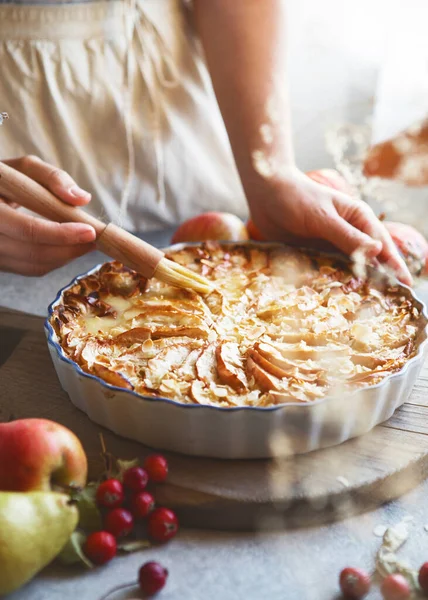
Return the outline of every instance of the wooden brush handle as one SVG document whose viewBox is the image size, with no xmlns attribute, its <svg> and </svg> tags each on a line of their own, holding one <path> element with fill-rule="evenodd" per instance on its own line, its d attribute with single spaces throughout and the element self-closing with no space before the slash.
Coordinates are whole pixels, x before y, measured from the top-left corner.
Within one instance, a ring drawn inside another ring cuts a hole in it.
<svg viewBox="0 0 428 600">
<path fill-rule="evenodd" d="M 104 231 L 106 224 L 85 212 L 79 208 L 67 204 L 58 199 L 55 195 L 32 179 L 5 164 L 0 161 L 0 195 L 10 202 L 15 202 L 24 207 L 50 220 L 58 222 L 78 222 L 87 224 L 93 227 L 97 234 L 97 238 Z"/>
<path fill-rule="evenodd" d="M 97 241 L 97 245 L 100 250 L 109 256 L 113 257 L 128 267 L 139 272 L 145 277 L 149 278 L 153 277 L 159 263 L 164 257 L 164 253 L 160 250 L 154 247 L 121 228 L 113 224 L 109 224 L 104 230 Z"/>
<path fill-rule="evenodd" d="M 107 225 L 79 208 L 64 203 L 48 190 L 30 178 L 0 161 L 0 195 L 10 202 L 14 202 L 50 220 L 58 222 L 78 222 L 88 224 L 95 229 L 97 237 L 97 246 L 101 251 L 148 278 L 152 277 L 160 261 L 164 256 L 163 252 L 122 229 L 112 224 Z"/>
</svg>

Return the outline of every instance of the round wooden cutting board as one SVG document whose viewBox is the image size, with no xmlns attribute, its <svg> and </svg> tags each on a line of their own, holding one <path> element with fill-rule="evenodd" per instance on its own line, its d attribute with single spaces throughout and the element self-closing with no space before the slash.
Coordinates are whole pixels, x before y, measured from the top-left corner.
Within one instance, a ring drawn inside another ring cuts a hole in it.
<svg viewBox="0 0 428 600">
<path fill-rule="evenodd" d="M 194 458 L 166 453 L 171 466 L 168 484 L 159 485 L 156 490 L 157 501 L 176 510 L 183 525 L 205 528 L 242 530 L 307 526 L 344 518 L 377 506 L 408 491 L 426 477 L 428 472 L 428 364 L 424 369 L 407 403 L 387 422 L 362 437 L 332 448 L 281 460 L 226 461 Z M 137 443 L 123 439 L 97 426 L 73 406 L 61 388 L 50 360 L 40 318 L 0 309 L 0 421 L 16 418 L 39 417 L 51 419 L 66 425 L 79 436 L 89 457 L 90 475 L 96 479 L 102 471 L 103 463 L 100 453 L 99 434 L 101 430 L 108 450 L 118 458 L 128 459 L 146 456 L 151 450 Z"/>
</svg>

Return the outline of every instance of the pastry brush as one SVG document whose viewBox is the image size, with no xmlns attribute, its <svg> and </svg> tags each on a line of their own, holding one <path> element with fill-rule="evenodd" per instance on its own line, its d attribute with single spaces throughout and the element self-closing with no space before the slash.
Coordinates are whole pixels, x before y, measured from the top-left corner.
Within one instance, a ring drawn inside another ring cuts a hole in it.
<svg viewBox="0 0 428 600">
<path fill-rule="evenodd" d="M 106 224 L 77 207 L 74 207 L 63 202 L 45 188 L 27 176 L 5 164 L 0 162 L 0 196 L 10 202 L 14 202 L 50 220 L 58 222 L 78 222 L 87 224 L 93 227 L 96 233 L 96 244 L 99 250 L 149 279 L 153 277 L 171 285 L 196 291 L 203 294 L 211 292 L 213 288 L 212 283 L 204 277 L 181 265 L 166 258 L 163 252 L 112 223 Z"/>
</svg>

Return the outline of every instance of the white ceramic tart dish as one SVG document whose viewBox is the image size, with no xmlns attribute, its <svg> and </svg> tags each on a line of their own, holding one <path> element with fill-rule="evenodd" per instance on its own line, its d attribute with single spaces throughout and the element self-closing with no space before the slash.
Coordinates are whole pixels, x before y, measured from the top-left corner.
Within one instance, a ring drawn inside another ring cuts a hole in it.
<svg viewBox="0 0 428 600">
<path fill-rule="evenodd" d="M 390 417 L 408 397 L 422 367 L 427 346 L 427 316 L 424 307 L 410 289 L 388 279 L 372 269 L 364 279 L 355 275 L 344 258 L 281 245 L 249 242 L 237 243 L 180 244 L 167 249 L 168 257 L 200 273 L 215 282 L 215 291 L 206 297 L 153 280 L 148 281 L 117 263 L 102 264 L 73 280 L 51 303 L 45 327 L 50 351 L 60 382 L 73 403 L 94 421 L 118 434 L 156 448 L 192 455 L 231 459 L 285 456 L 331 446 L 363 434 Z"/>
</svg>

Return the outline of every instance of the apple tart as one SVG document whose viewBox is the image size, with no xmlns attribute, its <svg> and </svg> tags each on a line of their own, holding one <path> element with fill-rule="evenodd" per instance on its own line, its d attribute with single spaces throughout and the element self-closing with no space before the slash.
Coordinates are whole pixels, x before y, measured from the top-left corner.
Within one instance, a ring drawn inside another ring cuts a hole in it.
<svg viewBox="0 0 428 600">
<path fill-rule="evenodd" d="M 402 286 L 391 284 L 372 273 L 365 279 L 357 278 L 347 262 L 339 258 L 276 245 L 228 244 L 207 243 L 168 251 L 167 257 L 198 272 L 215 282 L 215 291 L 207 296 L 176 288 L 153 279 L 148 281 L 116 262 L 107 263 L 66 290 L 49 318 L 64 353 L 84 371 L 100 378 L 109 384 L 147 396 L 170 398 L 178 402 L 229 407 L 250 406 L 265 407 L 287 403 L 310 403 L 322 398 L 377 384 L 389 375 L 400 370 L 417 351 L 422 316 L 412 295 Z"/>
</svg>

